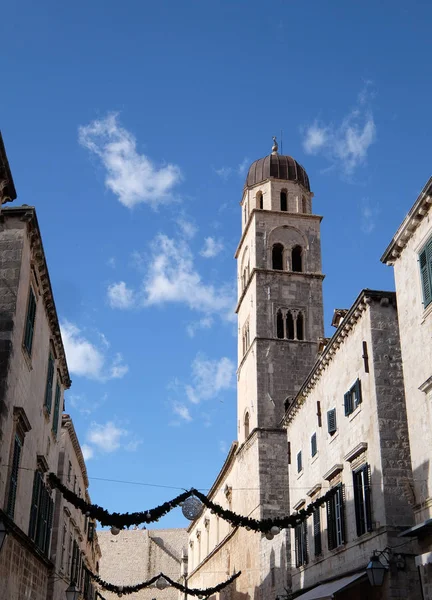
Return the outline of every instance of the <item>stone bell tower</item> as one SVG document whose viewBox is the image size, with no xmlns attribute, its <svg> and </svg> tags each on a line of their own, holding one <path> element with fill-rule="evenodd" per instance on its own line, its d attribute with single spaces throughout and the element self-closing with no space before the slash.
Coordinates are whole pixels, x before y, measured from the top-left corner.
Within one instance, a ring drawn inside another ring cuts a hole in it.
<svg viewBox="0 0 432 600">
<path fill-rule="evenodd" d="M 278 427 L 284 413 L 286 404 L 297 392 L 317 358 L 318 339 L 323 336 L 323 313 L 320 232 L 321 217 L 312 213 L 312 195 L 306 171 L 292 157 L 280 155 L 275 137 L 271 155 L 253 162 L 249 170 L 242 197 L 242 234 L 236 254 L 238 265 L 238 440 L 242 444 L 254 429 L 273 429 Z"/>
</svg>

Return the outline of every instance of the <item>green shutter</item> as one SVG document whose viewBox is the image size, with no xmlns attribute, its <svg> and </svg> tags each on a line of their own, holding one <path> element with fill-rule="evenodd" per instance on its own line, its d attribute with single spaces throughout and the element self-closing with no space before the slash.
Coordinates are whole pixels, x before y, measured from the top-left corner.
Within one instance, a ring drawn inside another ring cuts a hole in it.
<svg viewBox="0 0 432 600">
<path fill-rule="evenodd" d="M 47 380 L 46 384 L 45 403 L 48 413 L 51 413 L 52 399 L 53 384 L 54 370 L 54 361 L 51 353 L 50 352 L 48 361 Z"/>
<path fill-rule="evenodd" d="M 361 383 L 359 379 L 358 378 L 355 384 L 355 408 L 362 402 L 361 387 Z"/>
<path fill-rule="evenodd" d="M 317 442 L 316 433 L 314 433 L 311 438 L 311 456 L 314 457 L 317 453 Z"/>
<path fill-rule="evenodd" d="M 336 547 L 335 523 L 335 516 L 334 503 L 335 499 L 333 495 L 326 503 L 327 523 L 328 547 L 329 551 Z"/>
<path fill-rule="evenodd" d="M 335 433 L 337 429 L 336 418 L 336 409 L 332 409 L 328 411 L 327 412 L 328 431 L 331 435 Z"/>
<path fill-rule="evenodd" d="M 353 405 L 351 391 L 350 391 L 344 394 L 344 408 L 345 416 L 349 416 L 353 411 Z"/>
<path fill-rule="evenodd" d="M 53 521 L 54 503 L 47 490 L 47 499 L 46 520 L 47 524 L 43 550 L 45 554 L 49 557 L 49 553 L 51 538 L 52 525 Z"/>
<path fill-rule="evenodd" d="M 53 431 L 55 435 L 57 435 L 58 429 L 59 412 L 60 400 L 61 391 L 60 388 L 58 381 L 56 385 L 55 402 L 54 413 L 53 417 L 52 430 Z"/>
<path fill-rule="evenodd" d="M 25 328 L 24 345 L 29 355 L 31 355 L 32 347 L 34 332 L 34 328 L 36 312 L 36 300 L 32 288 L 30 288 L 28 303 L 26 321 Z"/>
<path fill-rule="evenodd" d="M 432 239 L 420 254 L 419 258 L 421 275 L 424 307 L 428 306 L 432 301 L 432 280 L 431 276 L 432 266 Z"/>
<path fill-rule="evenodd" d="M 33 489 L 31 509 L 30 516 L 29 533 L 29 537 L 34 541 L 36 540 L 36 534 L 40 501 L 41 492 L 42 484 L 42 475 L 38 470 L 34 477 Z"/>
<path fill-rule="evenodd" d="M 9 484 L 9 488 L 7 508 L 7 512 L 8 516 L 12 519 L 14 518 L 14 514 L 17 490 L 19 470 L 19 465 L 21 453 L 22 445 L 21 441 L 18 436 L 15 436 L 13 457 L 12 462 L 12 466 Z"/>
<path fill-rule="evenodd" d="M 302 468 L 302 454 L 300 450 L 297 455 L 297 472 L 301 472 Z"/>
<path fill-rule="evenodd" d="M 322 554 L 321 528 L 320 515 L 320 507 L 316 507 L 313 513 L 313 525 L 314 547 L 314 553 L 316 557 Z"/>
</svg>

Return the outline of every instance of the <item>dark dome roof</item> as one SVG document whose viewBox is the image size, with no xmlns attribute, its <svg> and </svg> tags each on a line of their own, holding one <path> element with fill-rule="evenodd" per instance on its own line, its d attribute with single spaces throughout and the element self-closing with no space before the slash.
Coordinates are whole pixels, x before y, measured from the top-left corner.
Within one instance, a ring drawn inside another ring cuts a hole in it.
<svg viewBox="0 0 432 600">
<path fill-rule="evenodd" d="M 290 181 L 296 181 L 303 185 L 310 192 L 310 187 L 308 175 L 304 169 L 296 160 L 289 156 L 281 155 L 275 152 L 267 156 L 256 161 L 251 165 L 246 179 L 245 186 L 252 186 L 265 180 L 271 178 Z"/>
</svg>

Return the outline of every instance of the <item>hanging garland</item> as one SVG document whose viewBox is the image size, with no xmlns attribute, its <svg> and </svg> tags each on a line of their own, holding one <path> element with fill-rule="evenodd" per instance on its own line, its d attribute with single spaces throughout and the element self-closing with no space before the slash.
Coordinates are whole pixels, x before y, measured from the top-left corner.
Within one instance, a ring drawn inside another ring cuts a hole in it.
<svg viewBox="0 0 432 600">
<path fill-rule="evenodd" d="M 199 499 L 204 506 L 235 527 L 241 527 L 270 535 L 276 535 L 282 529 L 293 527 L 307 519 L 317 508 L 325 504 L 335 493 L 336 489 L 330 489 L 322 496 L 294 514 L 286 516 L 259 520 L 249 517 L 245 517 L 234 512 L 226 509 L 208 499 L 206 495 L 194 489 L 185 492 L 171 500 L 153 509 L 141 512 L 127 513 L 112 513 L 95 504 L 90 504 L 63 485 L 58 477 L 51 472 L 48 477 L 50 484 L 61 492 L 65 499 L 84 514 L 100 522 L 102 526 L 111 526 L 118 534 L 118 530 L 143 523 L 155 522 L 174 508 L 184 503 L 189 499 L 194 500 Z M 202 511 L 197 511 L 195 518 Z"/>
<path fill-rule="evenodd" d="M 202 589 L 198 588 L 189 588 L 175 581 L 168 576 L 161 573 L 147 581 L 131 586 L 114 585 L 105 581 L 98 575 L 91 572 L 90 570 L 86 569 L 92 579 L 97 583 L 105 590 L 121 595 L 126 595 L 134 593 L 151 586 L 154 584 L 160 589 L 164 589 L 170 585 L 185 594 L 200 597 L 207 597 L 220 591 L 231 584 L 236 579 L 240 576 L 241 571 L 234 574 L 227 580 L 211 588 Z M 159 587 L 157 582 L 165 582 Z"/>
</svg>

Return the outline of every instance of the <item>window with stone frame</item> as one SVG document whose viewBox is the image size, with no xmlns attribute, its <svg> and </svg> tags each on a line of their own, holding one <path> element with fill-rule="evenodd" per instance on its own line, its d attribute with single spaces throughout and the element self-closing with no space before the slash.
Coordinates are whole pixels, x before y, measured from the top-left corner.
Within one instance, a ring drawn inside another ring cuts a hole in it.
<svg viewBox="0 0 432 600">
<path fill-rule="evenodd" d="M 314 549 L 314 555 L 319 557 L 322 553 L 322 545 L 321 528 L 321 524 L 320 507 L 316 507 L 313 513 L 313 527 Z"/>
<path fill-rule="evenodd" d="M 299 473 L 303 470 L 302 457 L 302 453 L 300 450 L 297 454 L 297 472 Z"/>
<path fill-rule="evenodd" d="M 419 254 L 419 259 L 421 282 L 423 297 L 423 304 L 425 309 L 432 301 L 432 238 L 430 238 Z"/>
<path fill-rule="evenodd" d="M 370 472 L 370 468 L 368 464 L 364 464 L 359 468 L 353 471 L 353 482 L 355 506 L 356 524 L 357 535 L 360 536 L 367 532 L 372 531 L 371 497 Z"/>
<path fill-rule="evenodd" d="M 344 500 L 344 489 L 342 484 L 338 484 L 334 489 L 334 493 L 326 503 L 327 521 L 328 550 L 332 550 L 344 544 L 345 542 L 345 529 Z"/>
<path fill-rule="evenodd" d="M 61 389 L 59 381 L 60 377 L 58 373 L 57 379 L 55 397 L 55 402 L 54 409 L 52 426 L 52 430 L 55 436 L 57 436 L 58 431 L 59 417 L 60 411 Z"/>
<path fill-rule="evenodd" d="M 276 309 L 276 337 L 280 339 L 284 339 L 302 341 L 305 339 L 305 319 L 303 310 L 297 309 L 281 308 Z"/>
<path fill-rule="evenodd" d="M 244 436 L 246 440 L 249 436 L 250 432 L 250 420 L 249 411 L 246 411 L 244 418 Z"/>
<path fill-rule="evenodd" d="M 284 246 L 279 243 L 275 243 L 272 248 L 272 269 L 277 270 L 284 270 Z"/>
<path fill-rule="evenodd" d="M 48 414 L 50 414 L 52 405 L 53 385 L 55 367 L 53 355 L 50 350 L 48 358 L 47 375 L 45 394 L 45 407 Z"/>
<path fill-rule="evenodd" d="M 327 418 L 328 432 L 330 435 L 334 435 L 336 433 L 337 429 L 336 408 L 334 408 L 327 411 Z"/>
<path fill-rule="evenodd" d="M 311 437 L 311 457 L 315 457 L 317 453 L 317 436 L 315 431 Z"/>
<path fill-rule="evenodd" d="M 361 384 L 358 378 L 349 391 L 344 394 L 344 406 L 345 416 L 348 416 L 353 413 L 355 409 L 359 406 L 362 401 L 361 388 Z"/>
<path fill-rule="evenodd" d="M 250 345 L 249 323 L 249 320 L 247 320 L 243 327 L 242 335 L 242 339 L 243 355 L 246 354 L 247 351 Z"/>
<path fill-rule="evenodd" d="M 303 253 L 301 245 L 297 245 L 292 248 L 291 255 L 291 270 L 294 272 L 302 272 L 303 270 L 303 264 L 302 255 Z"/>
<path fill-rule="evenodd" d="M 286 212 L 287 210 L 288 212 L 288 197 L 287 192 L 286 190 L 282 190 L 280 193 L 280 211 Z"/>
<path fill-rule="evenodd" d="M 20 469 L 22 450 L 26 433 L 31 430 L 30 424 L 23 408 L 15 406 L 13 410 L 13 443 L 11 451 L 11 457 L 9 461 L 10 467 L 8 482 L 6 512 L 11 519 L 14 519 L 18 487 L 20 475 Z"/>
<path fill-rule="evenodd" d="M 306 520 L 296 525 L 294 529 L 295 549 L 295 563 L 297 568 L 304 565 L 308 563 L 307 533 L 307 522 Z"/>
<path fill-rule="evenodd" d="M 263 209 L 263 194 L 260 190 L 256 195 L 256 207 L 261 210 Z"/>
<path fill-rule="evenodd" d="M 54 503 L 51 497 L 51 491 L 45 483 L 43 471 L 38 468 L 34 476 L 29 528 L 29 537 L 46 556 L 48 556 L 50 547 L 52 526 L 53 517 Z"/>
<path fill-rule="evenodd" d="M 27 352 L 30 357 L 32 352 L 34 333 L 35 322 L 37 305 L 36 302 L 36 296 L 31 285 L 30 285 L 27 308 L 25 323 L 24 336 L 23 345 Z"/>
</svg>

